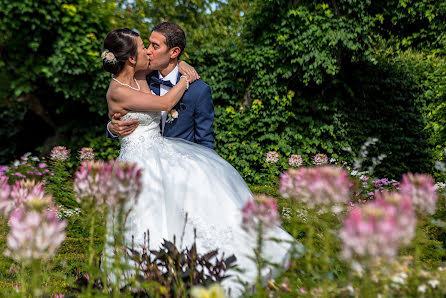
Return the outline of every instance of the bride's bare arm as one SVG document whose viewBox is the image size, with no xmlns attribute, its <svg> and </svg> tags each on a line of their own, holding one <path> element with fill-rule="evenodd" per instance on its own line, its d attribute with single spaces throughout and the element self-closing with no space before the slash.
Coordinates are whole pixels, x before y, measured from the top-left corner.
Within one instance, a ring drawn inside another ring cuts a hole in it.
<svg viewBox="0 0 446 298">
<path fill-rule="evenodd" d="M 119 108 L 116 110 L 138 111 L 142 112 L 147 111 L 164 111 L 172 109 L 181 98 L 187 87 L 187 81 L 183 76 L 178 83 L 168 92 L 162 96 L 158 96 L 151 94 L 133 90 L 124 86 L 116 86 L 110 94 L 110 98 Z"/>
</svg>

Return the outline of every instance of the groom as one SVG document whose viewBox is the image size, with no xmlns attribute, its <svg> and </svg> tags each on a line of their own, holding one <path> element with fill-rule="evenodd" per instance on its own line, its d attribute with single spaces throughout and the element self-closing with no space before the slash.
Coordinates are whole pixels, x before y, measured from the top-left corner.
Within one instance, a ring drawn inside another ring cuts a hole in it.
<svg viewBox="0 0 446 298">
<path fill-rule="evenodd" d="M 212 100 L 211 89 L 206 83 L 199 79 L 190 85 L 188 89 L 180 100 L 171 111 L 163 111 L 160 127 L 163 136 L 179 138 L 205 146 L 212 149 L 214 148 L 213 126 L 214 116 L 214 109 Z M 146 77 L 148 83 L 151 90 L 157 95 L 161 96 L 168 92 L 180 79 L 180 75 L 178 71 L 178 60 L 186 45 L 186 40 L 185 33 L 179 25 L 171 22 L 164 22 L 157 25 L 153 30 L 149 39 L 150 43 L 148 50 L 151 69 L 156 69 Z M 125 136 L 132 133 L 138 125 L 138 121 L 134 120 L 120 121 L 120 114 L 115 114 L 107 126 L 107 137 Z"/>
</svg>

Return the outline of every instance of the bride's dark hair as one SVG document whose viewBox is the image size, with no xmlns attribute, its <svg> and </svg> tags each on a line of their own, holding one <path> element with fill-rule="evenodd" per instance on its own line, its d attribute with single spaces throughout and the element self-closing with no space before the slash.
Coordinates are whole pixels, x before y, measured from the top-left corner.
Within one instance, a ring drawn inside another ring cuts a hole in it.
<svg viewBox="0 0 446 298">
<path fill-rule="evenodd" d="M 108 59 L 103 57 L 103 69 L 106 71 L 116 75 L 120 73 L 123 70 L 125 63 L 129 57 L 137 57 L 137 44 L 135 38 L 139 36 L 138 33 L 128 28 L 119 28 L 109 32 L 103 42 L 103 47 L 106 53 L 113 53 L 115 60 L 111 59 L 109 54 Z"/>
</svg>

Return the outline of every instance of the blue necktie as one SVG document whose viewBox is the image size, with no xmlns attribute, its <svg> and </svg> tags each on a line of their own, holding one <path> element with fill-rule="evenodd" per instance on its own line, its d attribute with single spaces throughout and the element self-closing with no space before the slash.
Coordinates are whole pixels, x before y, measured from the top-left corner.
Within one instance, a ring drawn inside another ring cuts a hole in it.
<svg viewBox="0 0 446 298">
<path fill-rule="evenodd" d="M 152 76 L 151 79 L 151 84 L 153 81 L 153 83 L 161 85 L 164 85 L 168 87 L 173 87 L 173 83 L 172 85 L 171 81 L 167 80 L 163 80 L 156 77 L 157 76 Z"/>
</svg>

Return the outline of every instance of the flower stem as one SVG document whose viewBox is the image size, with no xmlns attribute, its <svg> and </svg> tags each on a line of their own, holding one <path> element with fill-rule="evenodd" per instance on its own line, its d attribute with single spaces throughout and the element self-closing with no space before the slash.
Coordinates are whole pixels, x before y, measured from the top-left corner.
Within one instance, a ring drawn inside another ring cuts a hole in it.
<svg viewBox="0 0 446 298">
<path fill-rule="evenodd" d="M 307 251 L 305 256 L 306 264 L 306 269 L 308 274 L 310 274 L 312 271 L 312 261 L 313 239 L 314 231 L 313 226 L 311 223 L 308 225 L 307 244 Z"/>
<path fill-rule="evenodd" d="M 40 273 L 41 267 L 40 263 L 40 259 L 37 259 L 32 261 L 31 266 L 31 284 L 30 293 L 32 297 L 37 297 L 41 296 L 40 289 L 39 290 Z"/>
<path fill-rule="evenodd" d="M 91 269 L 92 267 L 94 255 L 94 247 L 93 249 L 94 241 L 94 233 L 95 215 L 93 214 L 91 215 L 90 228 L 90 237 L 89 250 L 89 254 L 88 269 L 91 273 L 92 271 Z M 92 284 L 94 279 L 93 276 L 90 276 L 88 283 L 88 287 L 87 292 L 88 297 L 91 297 Z"/>
<path fill-rule="evenodd" d="M 262 251 L 263 241 L 263 226 L 261 222 L 260 221 L 257 227 L 257 246 L 255 250 L 255 254 L 257 269 L 257 277 L 256 284 L 257 292 L 258 294 L 262 293 L 262 277 L 261 275 L 263 267 Z"/>
</svg>

